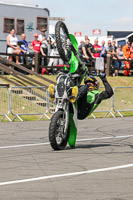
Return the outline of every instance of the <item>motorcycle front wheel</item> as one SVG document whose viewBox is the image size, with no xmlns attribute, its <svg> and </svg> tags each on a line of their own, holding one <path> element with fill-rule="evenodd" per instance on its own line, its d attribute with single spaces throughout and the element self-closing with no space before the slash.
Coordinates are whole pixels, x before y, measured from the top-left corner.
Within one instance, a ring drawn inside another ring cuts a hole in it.
<svg viewBox="0 0 133 200">
<path fill-rule="evenodd" d="M 69 127 L 66 132 L 67 133 L 64 133 L 65 125 L 65 121 L 66 121 L 64 113 L 62 110 L 60 110 L 56 112 L 53 116 L 51 120 L 51 122 L 49 128 L 49 139 L 51 147 L 55 150 L 62 150 L 66 147 L 69 136 Z"/>
<path fill-rule="evenodd" d="M 64 62 L 68 62 L 70 60 L 71 56 L 71 43 L 68 30 L 66 26 L 62 21 L 58 21 L 56 24 L 55 29 L 56 43 L 58 51 L 60 56 Z"/>
</svg>

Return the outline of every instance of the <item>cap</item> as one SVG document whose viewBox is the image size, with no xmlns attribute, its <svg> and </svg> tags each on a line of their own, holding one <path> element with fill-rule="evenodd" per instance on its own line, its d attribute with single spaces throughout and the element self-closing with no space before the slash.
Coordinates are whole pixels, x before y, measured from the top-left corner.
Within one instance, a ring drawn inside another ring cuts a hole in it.
<svg viewBox="0 0 133 200">
<path fill-rule="evenodd" d="M 36 33 L 35 32 L 34 37 L 38 37 L 38 33 Z"/>
</svg>

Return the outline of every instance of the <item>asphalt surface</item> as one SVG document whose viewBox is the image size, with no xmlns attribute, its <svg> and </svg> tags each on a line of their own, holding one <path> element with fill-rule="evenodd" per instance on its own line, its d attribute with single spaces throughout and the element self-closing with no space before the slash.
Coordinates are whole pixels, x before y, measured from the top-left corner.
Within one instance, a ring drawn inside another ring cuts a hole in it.
<svg viewBox="0 0 133 200">
<path fill-rule="evenodd" d="M 48 128 L 49 122 L 47 121 L 11 123 L 0 123 L 0 200 L 42 200 L 47 199 L 58 200 L 82 200 L 129 200 L 133 200 L 133 118 L 119 118 L 115 119 L 92 119 L 81 121 L 79 123 L 77 142 L 75 150 L 68 147 L 65 150 L 56 152 L 52 150 L 48 142 Z"/>
</svg>

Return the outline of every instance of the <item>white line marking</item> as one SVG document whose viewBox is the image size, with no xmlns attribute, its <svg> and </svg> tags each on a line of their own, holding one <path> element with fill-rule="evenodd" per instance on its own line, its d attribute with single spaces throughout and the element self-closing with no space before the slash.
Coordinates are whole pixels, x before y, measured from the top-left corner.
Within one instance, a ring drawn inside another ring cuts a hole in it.
<svg viewBox="0 0 133 200">
<path fill-rule="evenodd" d="M 18 145 L 10 146 L 6 146 L 0 147 L 0 149 L 4 149 L 15 148 L 24 147 L 37 146 L 46 145 L 50 143 L 48 142 L 46 143 L 42 143 L 30 144 Z"/>
<path fill-rule="evenodd" d="M 128 135 L 126 136 L 119 136 L 107 137 L 95 138 L 85 139 L 81 139 L 77 140 L 77 142 L 86 141 L 100 140 L 113 139 L 117 139 L 126 138 L 133 137 L 133 135 Z"/>
<path fill-rule="evenodd" d="M 37 181 L 51 179 L 55 178 L 59 178 L 63 177 L 72 176 L 81 175 L 94 173 L 101 172 L 116 170 L 121 169 L 133 167 L 133 164 L 128 164 L 126 165 L 118 166 L 106 168 L 98 169 L 91 170 L 78 172 L 74 172 L 70 173 L 62 174 L 47 176 L 45 176 L 34 178 L 20 180 L 10 181 L 4 182 L 0 182 L 0 186 L 7 185 L 22 183 Z"/>
<path fill-rule="evenodd" d="M 95 138 L 81 139 L 77 139 L 76 141 L 78 142 L 87 141 L 102 140 L 113 139 L 117 139 L 126 138 L 133 137 L 133 135 L 128 135 L 126 136 L 119 136 L 107 137 Z M 0 147 L 0 149 L 4 149 L 17 148 L 26 147 L 39 146 L 51 144 L 48 142 L 44 143 L 27 144 L 21 145 L 7 146 Z"/>
</svg>

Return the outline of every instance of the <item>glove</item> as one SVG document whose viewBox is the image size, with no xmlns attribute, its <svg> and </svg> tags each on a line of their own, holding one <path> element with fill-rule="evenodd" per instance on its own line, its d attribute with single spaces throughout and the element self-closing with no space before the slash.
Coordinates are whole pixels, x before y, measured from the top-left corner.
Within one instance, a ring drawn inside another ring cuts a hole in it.
<svg viewBox="0 0 133 200">
<path fill-rule="evenodd" d="M 105 79 L 106 78 L 106 74 L 102 72 L 100 72 L 99 76 L 101 80 Z"/>
</svg>

